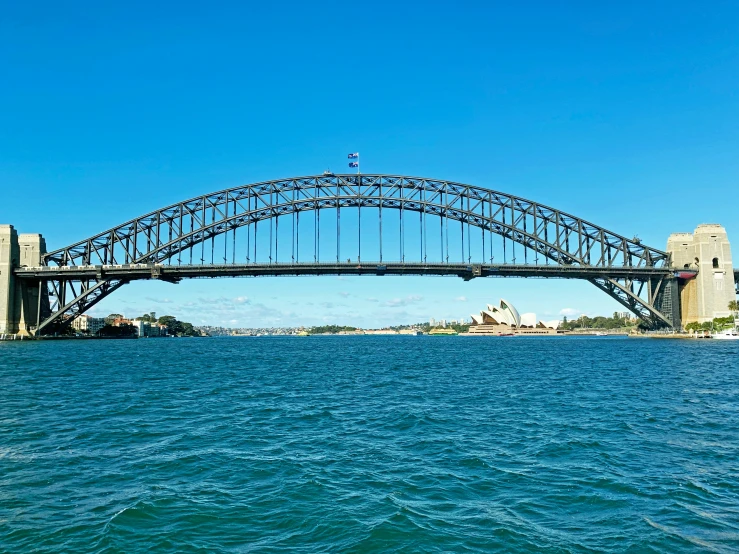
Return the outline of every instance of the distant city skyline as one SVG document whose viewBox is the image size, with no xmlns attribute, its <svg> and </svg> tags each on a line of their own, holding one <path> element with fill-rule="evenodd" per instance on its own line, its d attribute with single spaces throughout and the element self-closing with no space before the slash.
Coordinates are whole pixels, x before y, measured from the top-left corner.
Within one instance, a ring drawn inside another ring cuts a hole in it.
<svg viewBox="0 0 739 554">
<path fill-rule="evenodd" d="M 469 324 L 471 316 L 460 316 L 460 307 L 474 314 L 489 303 L 497 302 L 496 293 L 491 293 L 489 298 L 484 291 L 471 297 L 455 296 L 442 303 L 437 302 L 427 305 L 424 297 L 410 293 L 415 283 L 405 281 L 424 280 L 420 277 L 323 277 L 282 277 L 254 279 L 238 279 L 242 282 L 265 282 L 259 289 L 271 289 L 276 293 L 281 291 L 282 297 L 270 296 L 261 301 L 244 295 L 232 298 L 208 294 L 208 281 L 199 279 L 191 282 L 202 285 L 197 297 L 184 301 L 163 297 L 133 295 L 132 299 L 112 297 L 87 312 L 91 316 L 104 317 L 112 313 L 120 313 L 132 318 L 154 311 L 159 315 L 174 315 L 200 326 L 207 325 L 233 328 L 306 327 L 331 324 L 356 326 L 364 328 L 378 328 L 427 322 L 434 324 L 463 320 Z M 510 300 L 525 313 L 533 312 L 547 320 L 601 315 L 609 317 L 620 310 L 602 311 L 567 308 L 552 312 L 538 308 L 535 300 L 538 296 L 530 296 L 521 302 Z M 398 284 L 392 287 L 393 291 L 410 292 L 402 296 L 382 298 L 362 296 L 348 291 L 361 290 L 364 282 L 373 279 L 391 279 Z M 280 283 L 290 279 L 309 280 L 320 283 L 319 300 L 304 300 L 301 287 L 290 288 L 289 296 L 285 297 Z M 498 284 L 502 279 L 478 279 L 477 289 L 486 289 L 485 284 Z M 456 287 L 465 287 L 471 284 L 455 278 L 443 278 Z M 297 304 L 285 310 L 273 307 L 288 304 L 292 298 Z M 339 283 L 342 289 L 329 293 L 334 283 Z M 566 283 L 560 280 L 550 280 L 555 287 Z M 134 282 L 128 286 L 143 287 L 144 282 Z M 603 295 L 593 287 L 593 296 Z M 222 280 L 214 280 L 211 285 L 216 285 Z M 444 311 L 445 304 L 451 307 Z"/>
</svg>

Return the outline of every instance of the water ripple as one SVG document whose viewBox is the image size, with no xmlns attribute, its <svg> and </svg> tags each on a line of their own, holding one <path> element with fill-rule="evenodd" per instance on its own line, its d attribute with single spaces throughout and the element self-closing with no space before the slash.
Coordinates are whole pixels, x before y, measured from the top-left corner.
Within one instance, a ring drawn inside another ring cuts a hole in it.
<svg viewBox="0 0 739 554">
<path fill-rule="evenodd" d="M 461 337 L 354 337 L 266 338 L 240 339 L 0 343 L 0 551 L 19 552 L 285 552 L 420 552 L 587 552 L 592 551 L 739 552 L 739 345 L 703 342 L 572 338 L 563 339 L 467 340 Z"/>
</svg>

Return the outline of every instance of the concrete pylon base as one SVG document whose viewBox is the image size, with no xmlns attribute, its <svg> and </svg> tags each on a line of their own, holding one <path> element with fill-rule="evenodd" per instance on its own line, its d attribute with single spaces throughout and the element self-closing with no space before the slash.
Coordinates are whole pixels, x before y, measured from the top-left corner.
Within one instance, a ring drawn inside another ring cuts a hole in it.
<svg viewBox="0 0 739 554">
<path fill-rule="evenodd" d="M 48 293 L 44 284 L 40 283 L 35 287 L 27 282 L 14 278 L 13 271 L 15 267 L 37 267 L 41 265 L 43 256 L 46 252 L 45 239 L 39 234 L 18 234 L 12 225 L 2 224 L 0 228 L 0 334 L 8 334 L 29 337 L 34 335 L 39 316 L 39 307 L 48 306 Z"/>
<path fill-rule="evenodd" d="M 700 224 L 693 233 L 674 233 L 668 238 L 667 251 L 671 254 L 673 267 L 677 270 L 698 270 L 698 276 L 680 284 L 681 323 L 683 327 L 692 322 L 704 323 L 709 322 L 718 317 L 727 317 L 733 315 L 728 307 L 729 302 L 736 299 L 734 276 L 730 244 L 723 226 L 716 224 Z"/>
</svg>

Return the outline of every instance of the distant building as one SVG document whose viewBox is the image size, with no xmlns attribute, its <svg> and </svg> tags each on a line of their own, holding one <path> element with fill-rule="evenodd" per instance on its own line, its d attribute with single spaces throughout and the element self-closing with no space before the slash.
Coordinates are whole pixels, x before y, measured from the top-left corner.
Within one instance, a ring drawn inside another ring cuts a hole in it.
<svg viewBox="0 0 739 554">
<path fill-rule="evenodd" d="M 148 322 L 141 320 L 134 320 L 129 323 L 136 328 L 139 338 L 165 336 L 167 328 L 166 326 Z"/>
<path fill-rule="evenodd" d="M 479 314 L 472 314 L 472 325 L 469 330 L 469 334 L 492 335 L 500 334 L 551 335 L 559 334 L 564 331 L 558 331 L 559 321 L 544 322 L 537 319 L 535 313 L 526 313 L 521 315 L 511 303 L 501 299 L 498 306 L 488 305 L 486 310 L 482 310 Z"/>
<path fill-rule="evenodd" d="M 145 336 L 145 322 L 141 320 L 135 320 L 130 324 L 133 325 L 137 332 L 137 334 L 140 338 Z"/>
<path fill-rule="evenodd" d="M 435 318 L 431 318 L 429 321 L 429 325 L 432 327 L 436 326 L 436 322 Z"/>
<path fill-rule="evenodd" d="M 81 332 L 87 332 L 92 335 L 96 334 L 105 324 L 104 318 L 97 318 L 89 316 L 83 314 L 72 321 L 72 328 Z"/>
<path fill-rule="evenodd" d="M 368 335 L 393 335 L 398 334 L 398 332 L 394 330 L 390 329 L 368 329 L 363 331 L 363 334 Z"/>
</svg>

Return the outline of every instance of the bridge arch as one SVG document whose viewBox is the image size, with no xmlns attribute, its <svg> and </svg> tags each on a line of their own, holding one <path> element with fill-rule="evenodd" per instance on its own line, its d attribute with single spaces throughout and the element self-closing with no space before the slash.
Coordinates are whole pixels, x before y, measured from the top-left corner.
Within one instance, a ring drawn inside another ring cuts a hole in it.
<svg viewBox="0 0 739 554">
<path fill-rule="evenodd" d="M 61 278 L 62 268 L 100 267 L 171 262 L 175 256 L 199 246 L 203 249 L 207 241 L 229 233 L 235 237 L 238 229 L 291 214 L 348 208 L 374 208 L 380 210 L 398 210 L 402 220 L 404 212 L 434 216 L 499 236 L 560 266 L 588 268 L 591 272 L 589 280 L 654 327 L 670 325 L 670 320 L 654 306 L 663 280 L 612 276 L 613 269 L 662 270 L 662 278 L 667 274 L 669 258 L 667 253 L 644 245 L 637 239 L 628 239 L 585 220 L 536 202 L 490 189 L 441 180 L 393 175 L 342 175 L 327 174 L 269 181 L 235 187 L 189 199 L 146 214 L 91 237 L 44 255 L 46 270 L 59 269 L 48 280 L 54 300 L 38 331 L 72 319 L 127 282 L 125 278 L 106 277 L 103 271 L 89 279 Z M 646 286 L 647 298 L 642 298 Z"/>
</svg>

